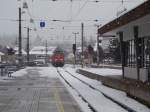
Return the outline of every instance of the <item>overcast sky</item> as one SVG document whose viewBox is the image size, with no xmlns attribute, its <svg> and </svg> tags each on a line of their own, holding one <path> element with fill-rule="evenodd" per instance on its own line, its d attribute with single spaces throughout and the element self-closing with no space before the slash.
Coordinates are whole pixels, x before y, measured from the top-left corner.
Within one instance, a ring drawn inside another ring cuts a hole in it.
<svg viewBox="0 0 150 112">
<path fill-rule="evenodd" d="M 91 2 L 95 0 L 72 0 L 72 2 L 69 0 L 58 0 L 54 2 L 49 0 L 19 0 L 22 2 L 19 4 L 18 0 L 0 0 L 0 31 L 0 35 L 18 35 L 18 22 L 11 20 L 15 20 L 18 19 L 18 7 L 20 6 L 22 7 L 23 2 L 27 2 L 29 7 L 28 11 L 25 9 L 21 9 L 27 12 L 26 13 L 22 14 L 22 19 L 27 21 L 22 22 L 22 27 L 28 26 L 33 29 L 35 28 L 37 29 L 36 33 L 35 31 L 31 31 L 31 35 L 32 39 L 35 39 L 38 34 L 40 38 L 44 40 L 45 39 L 56 41 L 60 40 L 61 41 L 66 41 L 70 42 L 73 41 L 74 36 L 71 32 L 77 32 L 81 33 L 81 22 L 83 22 L 85 26 L 85 30 L 84 34 L 86 38 L 87 38 L 91 37 L 96 38 L 96 27 L 93 27 L 94 24 L 102 25 L 106 23 L 115 18 L 116 18 L 116 14 L 117 12 L 122 10 L 127 7 L 127 10 L 130 10 L 145 1 L 143 0 L 124 0 L 124 3 L 122 4 L 121 0 L 98 0 L 102 2 L 95 3 L 97 2 Z M 49 20 L 54 20 L 52 19 L 66 20 L 70 20 L 73 22 L 55 22 Z M 46 27 L 44 28 L 40 28 L 39 24 L 41 20 L 46 22 Z M 26 29 L 22 29 L 23 35 L 24 36 L 26 36 Z M 34 19 L 35 24 L 29 22 L 30 18 Z M 93 20 L 97 20 L 95 19 L 99 20 L 98 22 L 94 22 Z M 79 33 L 78 38 L 80 38 L 80 34 Z"/>
</svg>

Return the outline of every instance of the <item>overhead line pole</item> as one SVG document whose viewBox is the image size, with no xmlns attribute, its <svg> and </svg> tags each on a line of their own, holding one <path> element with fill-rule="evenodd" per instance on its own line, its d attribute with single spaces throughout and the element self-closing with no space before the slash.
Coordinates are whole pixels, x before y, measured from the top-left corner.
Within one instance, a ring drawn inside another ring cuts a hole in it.
<svg viewBox="0 0 150 112">
<path fill-rule="evenodd" d="M 18 48 L 19 46 L 18 53 L 18 57 L 19 59 L 18 58 L 19 64 L 19 66 L 22 66 L 22 36 L 21 32 L 22 34 L 21 29 L 21 8 L 19 8 L 19 35 L 18 40 L 19 44 Z"/>
</svg>

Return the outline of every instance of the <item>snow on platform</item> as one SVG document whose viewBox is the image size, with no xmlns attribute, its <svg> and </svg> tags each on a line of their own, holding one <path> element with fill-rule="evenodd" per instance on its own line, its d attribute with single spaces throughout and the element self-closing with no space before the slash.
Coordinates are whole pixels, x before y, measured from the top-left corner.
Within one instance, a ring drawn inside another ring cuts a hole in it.
<svg viewBox="0 0 150 112">
<path fill-rule="evenodd" d="M 65 87 L 59 79 L 55 68 L 49 68 L 43 67 L 45 68 L 35 67 L 29 67 L 25 69 L 20 70 L 12 75 L 17 76 L 10 82 L 0 82 L 0 111 L 3 112 L 81 112 L 80 108 L 76 102 L 69 93 Z"/>
<path fill-rule="evenodd" d="M 52 85 L 53 80 L 49 80 L 49 78 L 55 79 L 57 78 L 58 80 L 59 76 L 57 72 L 57 69 L 53 67 L 28 67 L 24 69 L 23 69 L 12 74 L 12 76 L 19 77 L 24 77 L 28 76 L 30 80 L 27 84 L 30 84 L 30 87 L 43 87 L 47 89 L 50 87 L 54 87 L 53 83 Z M 101 82 L 91 79 L 77 73 L 75 73 L 76 69 L 72 68 L 72 66 L 69 66 L 65 68 L 65 69 L 72 73 L 74 75 L 85 81 L 93 86 L 98 89 L 102 91 L 106 94 L 110 96 L 120 102 L 124 103 L 132 108 L 138 112 L 150 112 L 150 109 L 135 100 L 132 99 L 126 96 L 126 93 L 121 91 L 110 88 L 102 85 Z M 121 108 L 117 108 L 119 107 L 114 108 L 114 104 L 110 103 L 109 102 L 107 99 L 106 101 L 103 95 L 98 95 L 101 94 L 90 90 L 89 89 L 87 86 L 82 86 L 82 84 L 77 81 L 73 78 L 71 78 L 67 75 L 69 74 L 64 73 L 64 76 L 81 92 L 82 92 L 82 95 L 86 96 L 86 97 L 91 104 L 99 110 L 103 112 L 123 112 L 125 111 Z M 70 88 L 66 83 L 65 85 L 68 90 L 74 98 L 82 110 L 84 112 L 91 112 L 91 111 L 86 103 L 82 101 L 82 100 L 74 90 Z M 110 73 L 111 75 L 118 72 L 118 76 L 121 70 L 115 70 L 113 68 L 113 72 L 111 72 L 111 69 L 108 69 L 102 68 L 102 70 L 101 71 L 99 67 L 97 70 L 92 68 L 86 68 L 84 69 L 92 71 L 96 73 L 98 72 L 104 75 L 106 74 L 105 71 L 107 72 L 107 76 L 110 71 Z M 33 78 L 37 78 L 31 76 L 35 76 L 39 75 L 38 77 L 40 77 L 40 80 L 42 79 L 44 81 L 38 81 L 37 81 L 35 85 L 34 82 Z M 23 80 L 20 80 L 17 84 L 18 87 L 22 87 L 23 83 Z M 26 96 L 25 94 L 23 98 L 25 98 L 27 96 L 33 95 L 28 91 Z M 45 95 L 46 90 L 41 90 L 41 92 L 39 91 L 40 93 L 44 92 Z M 22 95 L 24 92 L 25 91 L 22 91 Z M 17 92 L 18 96 L 20 95 Z M 48 92 L 52 91 L 53 89 Z M 10 86 L 13 87 L 13 85 Z M 43 83 L 42 85 L 40 84 Z"/>
<path fill-rule="evenodd" d="M 93 90 L 88 86 L 84 84 L 78 80 L 72 77 L 68 74 L 62 70 L 61 72 L 65 78 L 66 79 L 68 80 L 71 85 L 79 91 L 82 96 L 84 96 L 84 97 L 90 104 L 91 105 L 98 111 L 96 112 L 127 112 L 126 110 L 114 103 L 105 97 L 104 98 L 103 94 L 100 93 L 94 90 Z"/>
<path fill-rule="evenodd" d="M 86 67 L 88 68 L 81 68 L 79 69 L 83 70 L 93 73 L 103 76 L 107 76 L 112 75 L 110 76 L 115 75 L 122 75 L 122 70 L 117 69 L 103 68 L 90 68 Z"/>
<path fill-rule="evenodd" d="M 101 91 L 107 95 L 111 97 L 117 101 L 118 101 L 137 111 L 138 112 L 150 112 L 150 109 L 144 105 L 131 98 L 126 95 L 126 93 L 118 90 L 107 87 L 101 84 L 101 82 L 88 78 L 82 75 L 75 72 L 76 70 L 76 69 L 68 67 L 64 68 L 71 73 L 73 74 L 71 75 L 73 75 L 84 81 L 88 83 L 94 87 Z M 111 71 L 111 69 L 107 69 L 98 70 L 94 71 L 94 69 L 92 68 L 91 68 L 93 72 L 101 71 L 98 73 L 102 73 L 103 70 L 103 74 L 105 74 L 105 72 L 108 73 L 108 70 L 109 70 L 110 73 Z M 111 75 L 116 72 L 118 72 L 118 70 L 113 70 L 112 74 Z M 89 71 L 89 68 L 88 69 Z"/>
</svg>

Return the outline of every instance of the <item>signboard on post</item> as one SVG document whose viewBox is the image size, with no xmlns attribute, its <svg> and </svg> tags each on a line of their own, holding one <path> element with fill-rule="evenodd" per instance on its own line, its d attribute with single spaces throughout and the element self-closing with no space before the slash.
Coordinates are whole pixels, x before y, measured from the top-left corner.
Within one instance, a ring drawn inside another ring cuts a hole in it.
<svg viewBox="0 0 150 112">
<path fill-rule="evenodd" d="M 45 27 L 45 22 L 43 21 L 40 22 L 40 27 L 43 28 Z"/>
</svg>

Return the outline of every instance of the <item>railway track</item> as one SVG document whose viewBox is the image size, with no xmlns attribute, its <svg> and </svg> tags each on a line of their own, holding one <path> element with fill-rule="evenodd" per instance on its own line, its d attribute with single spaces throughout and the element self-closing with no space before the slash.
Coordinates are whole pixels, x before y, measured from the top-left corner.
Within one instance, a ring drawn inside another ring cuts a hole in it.
<svg viewBox="0 0 150 112">
<path fill-rule="evenodd" d="M 60 76 L 70 87 L 76 91 L 79 97 L 81 97 L 81 98 L 84 102 L 88 104 L 88 106 L 91 110 L 93 112 L 99 112 L 88 102 L 80 92 L 69 83 L 69 80 L 68 82 L 66 78 L 65 80 L 65 76 L 64 78 L 63 76 L 59 70 L 58 69 L 57 67 L 57 71 Z"/>
<path fill-rule="evenodd" d="M 71 73 L 63 68 L 62 70 L 68 74 L 72 77 L 76 79 L 86 85 L 93 90 L 98 92 L 103 95 L 103 96 L 119 106 L 125 110 L 129 112 L 138 112 L 128 106 L 120 102 L 119 102 L 113 98 L 109 96 L 103 92 L 96 88 L 90 84 L 86 82 L 83 80 L 82 80 L 75 76 Z M 75 90 L 82 99 L 82 100 L 88 104 L 89 108 L 92 108 L 90 109 L 94 112 L 99 112 L 90 104 L 91 103 L 87 101 L 84 97 L 77 89 L 72 86 L 74 85 L 71 85 L 71 84 L 63 75 L 59 69 L 58 67 L 57 70 L 57 71 L 60 76 L 71 88 Z"/>
</svg>

